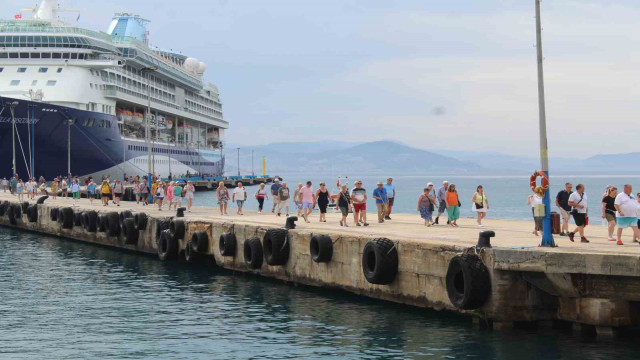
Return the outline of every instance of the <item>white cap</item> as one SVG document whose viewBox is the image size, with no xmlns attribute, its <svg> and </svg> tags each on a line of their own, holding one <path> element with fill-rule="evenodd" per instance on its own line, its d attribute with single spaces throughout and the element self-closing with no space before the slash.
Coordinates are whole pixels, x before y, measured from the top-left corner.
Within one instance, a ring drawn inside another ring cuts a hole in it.
<svg viewBox="0 0 640 360">
<path fill-rule="evenodd" d="M 443 180 L 443 185 L 446 184 L 450 183 L 449 182 L 445 180 L 444 182 Z"/>
<path fill-rule="evenodd" d="M 427 188 L 429 186 L 433 186 L 433 183 L 429 182 L 428 184 L 427 182 Z"/>
</svg>

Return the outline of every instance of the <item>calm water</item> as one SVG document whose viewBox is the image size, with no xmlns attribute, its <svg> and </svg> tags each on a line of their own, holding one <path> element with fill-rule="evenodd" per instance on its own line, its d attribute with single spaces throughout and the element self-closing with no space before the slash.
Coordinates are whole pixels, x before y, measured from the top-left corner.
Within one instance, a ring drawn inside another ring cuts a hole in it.
<svg viewBox="0 0 640 360">
<path fill-rule="evenodd" d="M 94 359 L 157 358 L 186 359 L 290 359 L 406 359 L 411 358 L 434 359 L 637 359 L 640 355 L 640 345 L 631 339 L 597 340 L 558 330 L 537 331 L 518 330 L 506 332 L 476 330 L 469 319 L 452 314 L 365 299 L 339 291 L 290 286 L 275 281 L 204 267 L 188 267 L 173 263 L 163 263 L 153 258 L 70 241 L 0 228 L 0 358 L 7 359 Z"/>
<path fill-rule="evenodd" d="M 462 204 L 461 211 L 461 217 L 474 217 L 475 213 L 471 209 L 471 198 L 478 185 L 483 185 L 490 203 L 489 217 L 505 219 L 527 220 L 531 219 L 531 209 L 526 203 L 527 196 L 531 193 L 528 176 L 393 176 L 396 189 L 395 212 L 416 213 L 416 220 L 420 222 L 417 210 L 417 199 L 428 182 L 434 183 L 436 190 L 442 186 L 442 181 L 446 180 L 456 184 Z M 640 192 L 640 177 L 619 175 L 607 176 L 596 176 L 586 175 L 562 176 L 551 177 L 551 184 L 552 204 L 555 199 L 555 194 L 563 188 L 566 182 L 574 183 L 574 188 L 579 183 L 585 184 L 587 194 L 590 199 L 588 204 L 592 214 L 601 214 L 601 205 L 599 199 L 608 184 L 613 184 L 619 187 L 626 183 L 634 185 L 634 192 Z M 336 184 L 338 176 L 308 175 L 282 175 L 290 187 L 294 187 L 300 182 L 304 183 L 308 180 L 312 181 L 316 190 L 321 181 L 326 182 L 333 194 L 337 192 Z M 387 176 L 382 177 L 364 176 L 360 178 L 363 182 L 370 198 L 368 205 L 368 211 L 375 211 L 375 202 L 371 200 L 371 194 L 379 180 L 386 180 Z M 217 200 L 214 192 L 203 192 L 198 194 L 195 203 L 199 205 L 216 206 Z M 244 207 L 251 209 L 257 209 L 257 201 L 253 198 L 258 186 L 251 186 L 246 188 L 250 199 Z M 271 210 L 272 203 L 271 199 L 265 202 Z M 349 185 L 353 186 L 354 178 L 350 176 Z M 552 205 L 552 211 L 557 211 L 556 207 Z"/>
</svg>

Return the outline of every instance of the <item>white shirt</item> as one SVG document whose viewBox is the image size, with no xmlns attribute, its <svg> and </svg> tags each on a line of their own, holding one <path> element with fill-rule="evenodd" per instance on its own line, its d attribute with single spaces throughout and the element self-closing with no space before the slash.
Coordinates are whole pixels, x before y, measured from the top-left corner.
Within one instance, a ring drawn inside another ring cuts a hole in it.
<svg viewBox="0 0 640 360">
<path fill-rule="evenodd" d="M 245 191 L 244 187 L 239 188 L 237 187 L 236 187 L 233 192 L 233 195 L 235 195 L 235 200 L 246 200 L 245 197 Z"/>
<path fill-rule="evenodd" d="M 584 208 L 574 207 L 577 211 L 579 213 L 585 214 L 587 211 L 587 197 L 586 193 L 583 193 L 582 195 L 577 192 L 573 192 L 570 196 L 568 202 L 583 206 L 583 207 Z"/>
<path fill-rule="evenodd" d="M 616 217 L 635 217 L 637 212 L 638 204 L 635 198 L 632 194 L 628 195 L 623 192 L 617 195 L 615 199 L 614 204 L 619 206 L 624 215 L 620 215 L 620 213 L 616 212 Z"/>
<path fill-rule="evenodd" d="M 543 198 L 536 194 L 532 195 L 531 194 L 530 200 L 530 204 L 533 209 L 535 206 L 543 203 Z"/>
</svg>

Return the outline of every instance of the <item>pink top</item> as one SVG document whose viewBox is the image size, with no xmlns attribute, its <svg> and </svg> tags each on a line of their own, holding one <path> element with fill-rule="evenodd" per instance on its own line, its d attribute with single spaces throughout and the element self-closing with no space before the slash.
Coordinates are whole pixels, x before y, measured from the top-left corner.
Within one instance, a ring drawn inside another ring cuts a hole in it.
<svg viewBox="0 0 640 360">
<path fill-rule="evenodd" d="M 174 194 L 173 191 L 174 186 L 169 185 L 167 189 L 167 200 L 170 201 L 173 197 Z"/>
<path fill-rule="evenodd" d="M 313 203 L 313 201 L 314 189 L 311 187 L 306 187 L 306 186 L 302 188 L 299 193 L 300 193 L 302 197 L 302 201 L 305 203 Z"/>
</svg>

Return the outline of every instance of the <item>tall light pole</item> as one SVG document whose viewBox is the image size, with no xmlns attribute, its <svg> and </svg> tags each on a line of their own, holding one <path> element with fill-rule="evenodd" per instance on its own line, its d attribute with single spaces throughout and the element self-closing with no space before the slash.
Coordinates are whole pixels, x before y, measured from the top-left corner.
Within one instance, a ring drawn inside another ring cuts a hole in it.
<svg viewBox="0 0 640 360">
<path fill-rule="evenodd" d="M 252 157 L 252 176 L 255 176 L 254 165 L 254 150 L 251 151 Z"/>
<path fill-rule="evenodd" d="M 151 109 L 150 86 L 150 72 L 156 71 L 158 68 L 157 66 L 143 67 L 140 71 L 146 74 L 147 86 L 147 107 L 145 117 L 145 140 L 147 148 L 147 152 L 148 160 L 147 158 L 148 166 L 148 181 L 151 186 L 152 182 L 152 149 L 150 141 L 150 125 Z"/>
<path fill-rule="evenodd" d="M 67 155 L 68 159 L 67 163 L 68 169 L 68 178 L 67 180 L 70 185 L 71 177 L 71 140 L 70 133 L 71 125 L 73 124 L 73 120 L 67 117 L 66 121 L 68 125 L 67 138 Z"/>
<path fill-rule="evenodd" d="M 238 146 L 237 151 L 237 159 L 238 173 L 238 177 L 240 177 L 240 149 Z"/>
<path fill-rule="evenodd" d="M 540 0 L 535 0 L 536 24 L 536 39 L 537 61 L 538 88 L 539 121 L 540 143 L 540 148 L 541 170 L 549 177 L 549 172 L 548 150 L 547 139 L 545 104 L 544 89 L 542 45 L 540 7 Z M 541 246 L 550 247 L 556 247 L 552 232 L 552 227 L 550 201 L 550 189 L 546 189 L 543 201 L 545 209 L 545 215 L 543 219 L 543 233 Z"/>
<path fill-rule="evenodd" d="M 16 178 L 17 177 L 16 160 L 15 136 L 16 129 L 15 126 L 15 107 L 19 104 L 17 103 L 19 102 L 16 101 L 9 103 L 6 104 L 10 106 L 10 110 L 12 117 L 12 157 L 13 173 L 13 177 Z"/>
</svg>

